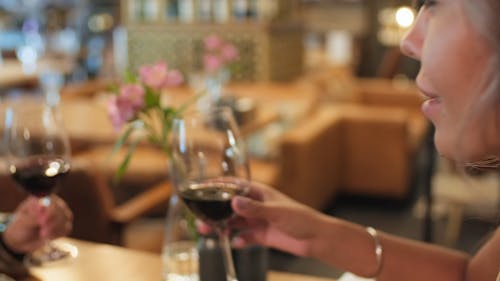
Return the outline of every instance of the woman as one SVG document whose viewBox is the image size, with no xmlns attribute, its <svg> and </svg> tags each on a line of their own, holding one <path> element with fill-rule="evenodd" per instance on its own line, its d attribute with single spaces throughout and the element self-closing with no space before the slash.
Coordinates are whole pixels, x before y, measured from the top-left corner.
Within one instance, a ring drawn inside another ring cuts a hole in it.
<svg viewBox="0 0 500 281">
<path fill-rule="evenodd" d="M 427 98 L 422 107 L 423 113 L 436 125 L 435 144 L 440 154 L 465 166 L 477 166 L 498 167 L 500 152 L 499 109 L 500 85 L 500 19 L 497 15 L 500 11 L 500 0 L 437 0 L 433 1 L 419 1 L 419 13 L 414 26 L 402 42 L 402 49 L 405 54 L 421 61 L 421 69 L 417 78 L 417 85 Z M 401 280 L 436 280 L 445 281 L 458 280 L 491 281 L 500 280 L 500 227 L 474 257 L 465 254 L 436 246 L 400 238 L 335 218 L 326 216 L 294 201 L 266 186 L 253 184 L 249 197 L 234 197 L 232 205 L 239 218 L 234 221 L 235 226 L 243 230 L 239 240 L 242 244 L 255 242 L 303 256 L 309 256 L 361 276 L 372 277 L 380 281 Z"/>
<path fill-rule="evenodd" d="M 18 278 L 27 275 L 27 269 L 22 265 L 22 260 L 25 254 L 32 252 L 44 245 L 45 241 L 66 235 L 71 231 L 72 225 L 72 214 L 65 202 L 58 197 L 53 196 L 51 204 L 47 207 L 41 206 L 38 198 L 33 197 L 29 197 L 22 202 L 17 208 L 8 223 L 0 225 L 0 273 L 5 273 L 13 277 Z"/>
</svg>

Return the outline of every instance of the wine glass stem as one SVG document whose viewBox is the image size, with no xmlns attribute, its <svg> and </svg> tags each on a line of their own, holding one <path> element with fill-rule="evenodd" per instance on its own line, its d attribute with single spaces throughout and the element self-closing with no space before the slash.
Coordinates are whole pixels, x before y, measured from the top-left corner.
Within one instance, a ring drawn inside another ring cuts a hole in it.
<svg viewBox="0 0 500 281">
<path fill-rule="evenodd" d="M 38 199 L 38 203 L 44 208 L 44 211 L 48 211 L 45 209 L 48 209 L 52 202 L 50 195 L 46 195 Z M 44 250 L 48 249 L 47 250 L 51 248 L 50 241 L 50 239 L 46 238 L 45 239 L 44 244 L 42 248 Z"/>
<path fill-rule="evenodd" d="M 229 238 L 229 231 L 224 227 L 217 227 L 217 232 L 219 237 L 219 241 L 222 249 L 222 253 L 224 265 L 226 270 L 226 277 L 227 281 L 238 281 L 234 265 Z"/>
</svg>

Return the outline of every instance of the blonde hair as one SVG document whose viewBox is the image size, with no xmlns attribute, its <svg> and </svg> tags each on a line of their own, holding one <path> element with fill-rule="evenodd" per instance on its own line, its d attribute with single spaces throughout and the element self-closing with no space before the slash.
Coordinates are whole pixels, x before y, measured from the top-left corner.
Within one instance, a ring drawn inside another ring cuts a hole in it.
<svg viewBox="0 0 500 281">
<path fill-rule="evenodd" d="M 491 130 L 495 130 L 494 143 L 486 143 L 490 138 L 484 138 L 486 147 L 489 153 L 483 160 L 465 164 L 466 167 L 471 167 L 492 169 L 496 169 L 500 168 L 500 17 L 497 16 L 500 11 L 500 0 L 463 0 L 465 13 L 469 18 L 473 26 L 491 47 L 492 53 L 492 57 L 486 70 L 481 90 L 485 93 L 472 112 L 473 117 L 484 116 L 485 112 L 493 114 L 493 127 L 485 128 L 484 134 L 491 134 Z"/>
<path fill-rule="evenodd" d="M 475 0 L 464 0 L 465 5 L 464 5 L 466 13 L 469 17 L 473 25 L 480 34 L 485 38 L 492 48 L 493 52 L 493 56 L 488 71 L 487 79 L 488 87 L 486 88 L 489 94 L 490 90 L 495 91 L 494 95 L 498 98 L 500 87 L 500 17 L 497 16 L 500 11 L 500 1 L 496 0 L 483 0 L 479 1 Z"/>
</svg>

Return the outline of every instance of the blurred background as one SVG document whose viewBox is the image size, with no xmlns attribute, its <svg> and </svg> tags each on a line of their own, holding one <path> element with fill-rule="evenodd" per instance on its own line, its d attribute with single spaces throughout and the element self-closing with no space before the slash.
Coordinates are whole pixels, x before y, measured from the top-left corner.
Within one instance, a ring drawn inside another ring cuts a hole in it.
<svg viewBox="0 0 500 281">
<path fill-rule="evenodd" d="M 193 79 L 201 64 L 201 47 L 206 36 L 216 34 L 233 43 L 239 51 L 239 57 L 231 71 L 231 81 L 224 86 L 224 95 L 249 98 L 259 114 L 267 110 L 276 114 L 246 136 L 252 158 L 251 166 L 254 179 L 272 184 L 294 198 L 326 213 L 378 228 L 384 231 L 473 253 L 497 225 L 500 202 L 500 186 L 496 175 L 481 174 L 466 175 L 449 162 L 436 155 L 432 145 L 432 127 L 420 113 L 421 96 L 412 81 L 418 72 L 419 63 L 403 56 L 399 49 L 400 41 L 415 19 L 416 11 L 409 0 L 219 0 L 0 0 L 0 92 L 3 97 L 19 91 L 35 90 L 40 88 L 37 66 L 47 63 L 64 74 L 64 84 L 60 90 L 62 107 L 68 105 L 67 126 L 78 131 L 72 142 L 74 158 L 88 160 L 97 168 L 95 178 L 103 179 L 117 207 L 164 181 L 167 170 L 150 147 L 135 155 L 131 169 L 119 187 L 112 180 L 117 163 L 103 161 L 113 142 L 94 136 L 101 130 L 106 138 L 112 130 L 105 113 L 84 110 L 103 107 L 102 94 L 112 81 L 118 81 L 127 70 L 134 70 L 146 63 L 166 60 L 170 67 L 181 69 L 186 78 L 185 88 L 193 87 Z M 82 239 L 112 243 L 156 252 L 160 252 L 167 196 L 160 198 L 128 221 L 119 223 L 108 218 L 107 227 L 113 229 L 113 238 L 89 234 L 92 223 L 84 211 L 96 201 L 84 201 L 87 196 L 74 194 L 67 197 L 78 221 L 73 236 Z M 314 261 L 271 251 L 270 268 L 310 274 L 338 277 L 339 271 Z M 0 205 L 5 212 L 13 205 L 12 192 L 3 190 L 0 194 Z M 92 124 L 92 128 L 74 129 L 86 122 Z M 92 123 L 88 116 L 97 118 Z"/>
<path fill-rule="evenodd" d="M 38 45 L 45 43 L 44 48 L 72 57 L 79 63 L 75 80 L 98 75 L 111 75 L 113 59 L 117 60 L 114 67 L 125 67 L 127 56 L 125 33 L 130 32 L 128 46 L 131 52 L 138 52 L 135 48 L 144 48 L 142 58 L 137 58 L 135 53 L 131 54 L 132 66 L 152 57 L 156 49 L 164 49 L 160 55 L 168 54 L 176 40 L 178 45 L 184 36 L 198 37 L 200 33 L 228 31 L 232 39 L 246 45 L 245 52 L 253 53 L 258 46 L 252 46 L 246 41 L 253 40 L 259 35 L 268 34 L 285 37 L 288 41 L 283 43 L 282 50 L 287 49 L 290 55 L 298 56 L 296 69 L 285 74 L 271 73 L 269 78 L 260 73 L 253 73 L 241 78 L 250 79 L 268 78 L 286 80 L 297 76 L 312 67 L 327 63 L 349 65 L 357 76 L 393 76 L 401 74 L 411 77 L 416 74 L 416 64 L 405 58 L 396 58 L 395 50 L 403 33 L 413 21 L 414 11 L 409 8 L 410 1 L 366 1 L 346 0 L 316 1 L 312 0 L 270 1 L 249 0 L 237 1 L 199 1 L 195 0 L 163 1 L 150 0 L 138 1 L 38 1 L 32 0 L 20 1 L 0 0 L 0 48 L 4 57 L 13 56 L 20 46 L 28 44 Z M 162 38 L 156 38 L 160 43 L 149 47 L 137 42 L 154 33 L 159 28 L 163 29 Z M 139 30 L 149 32 L 140 37 Z M 393 63 L 391 70 L 385 63 Z M 245 34 L 236 34 L 243 29 Z M 179 59 L 179 64 L 186 63 Z"/>
</svg>

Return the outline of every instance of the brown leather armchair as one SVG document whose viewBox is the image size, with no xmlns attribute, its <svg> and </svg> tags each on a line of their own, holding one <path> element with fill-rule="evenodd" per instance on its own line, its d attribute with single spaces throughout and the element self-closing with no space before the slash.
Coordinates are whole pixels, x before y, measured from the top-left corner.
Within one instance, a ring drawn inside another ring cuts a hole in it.
<svg viewBox="0 0 500 281">
<path fill-rule="evenodd" d="M 272 185 L 293 198 L 317 209 L 323 209 L 338 192 L 360 195 L 399 199 L 405 198 L 410 189 L 410 184 L 413 174 L 416 155 L 426 133 L 425 118 L 416 119 L 406 108 L 369 106 L 361 104 L 333 104 L 323 106 L 281 137 L 279 158 L 273 164 L 257 162 L 252 163 L 253 179 Z"/>
<path fill-rule="evenodd" d="M 305 203 L 319 208 L 323 207 L 335 196 L 342 177 L 341 170 L 337 168 L 342 165 L 340 156 L 342 147 L 339 141 L 342 137 L 340 128 L 338 125 L 342 117 L 338 111 L 320 110 L 315 114 L 311 115 L 308 119 L 283 136 L 280 148 L 281 168 L 280 176 L 277 185 L 280 190 Z"/>
<path fill-rule="evenodd" d="M 376 107 L 359 105 L 341 107 L 343 117 L 340 124 L 342 128 L 341 138 L 342 146 L 341 162 L 342 178 L 340 182 L 340 190 L 346 193 L 397 199 L 404 199 L 409 191 L 414 169 L 416 154 L 419 147 L 417 143 L 422 144 L 425 131 L 420 132 L 419 136 L 415 137 L 412 133 L 411 115 L 404 109 Z"/>
<path fill-rule="evenodd" d="M 289 131 L 281 137 L 279 147 L 279 158 L 271 162 L 251 161 L 252 179 L 275 187 L 292 198 L 317 209 L 323 208 L 337 193 L 341 178 L 340 146 L 340 119 L 339 111 L 319 110 Z"/>
</svg>

